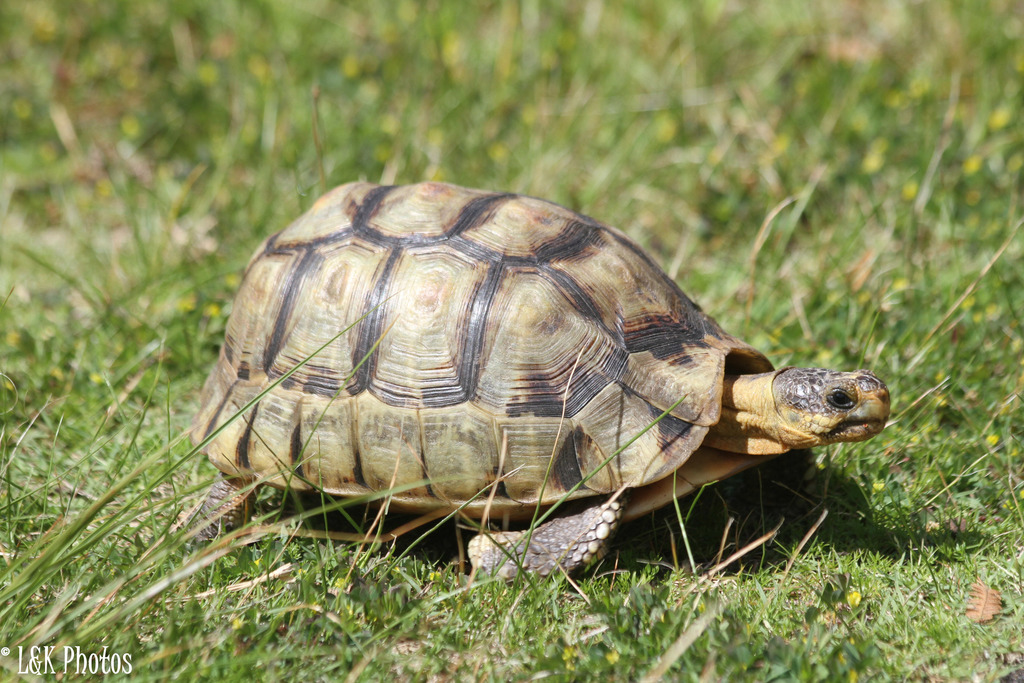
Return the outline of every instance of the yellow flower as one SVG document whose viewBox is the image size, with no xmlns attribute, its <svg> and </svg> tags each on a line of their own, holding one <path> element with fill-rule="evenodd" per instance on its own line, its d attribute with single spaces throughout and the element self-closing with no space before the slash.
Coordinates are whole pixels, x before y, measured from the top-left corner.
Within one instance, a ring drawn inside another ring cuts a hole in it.
<svg viewBox="0 0 1024 683">
<path fill-rule="evenodd" d="M 888 147 L 888 142 L 883 139 L 878 139 L 872 142 L 867 153 L 862 162 L 862 172 L 869 174 L 873 174 L 882 168 L 885 162 L 885 153 Z"/>
<path fill-rule="evenodd" d="M 407 2 L 401 2 L 398 7 L 397 14 L 398 17 L 401 22 L 407 25 L 411 25 L 416 20 L 418 7 L 416 2 L 409 1 Z"/>
<path fill-rule="evenodd" d="M 980 155 L 974 154 L 969 157 L 964 161 L 962 166 L 964 174 L 969 176 L 975 174 L 981 169 L 983 161 Z"/>
<path fill-rule="evenodd" d="M 911 96 L 918 99 L 928 94 L 931 90 L 931 81 L 925 76 L 917 76 L 911 81 L 909 89 Z"/>
<path fill-rule="evenodd" d="M 26 98 L 19 97 L 14 100 L 12 107 L 15 114 L 19 119 L 28 119 L 32 113 L 32 105 Z"/>
<path fill-rule="evenodd" d="M 128 67 L 124 67 L 119 71 L 118 76 L 119 83 L 126 89 L 129 90 L 135 89 L 138 85 L 139 81 L 139 72 L 135 69 Z"/>
<path fill-rule="evenodd" d="M 537 111 L 535 106 L 531 104 L 527 104 L 523 106 L 521 113 L 521 119 L 523 124 L 527 126 L 532 126 L 537 121 Z"/>
<path fill-rule="evenodd" d="M 993 111 L 988 118 L 988 126 L 992 131 L 997 131 L 1005 127 L 1010 123 L 1012 116 L 1009 108 L 1005 106 L 1001 106 Z"/>
<path fill-rule="evenodd" d="M 862 163 L 862 169 L 865 174 L 873 174 L 879 170 L 884 164 L 884 158 L 882 155 L 874 153 L 869 153 L 864 159 Z"/>
<path fill-rule="evenodd" d="M 877 493 L 881 491 L 885 488 L 884 482 L 880 481 L 881 480 L 877 480 L 873 482 L 872 487 L 873 491 Z"/>
<path fill-rule="evenodd" d="M 575 660 L 578 656 L 578 652 L 574 646 L 565 646 L 562 657 L 567 670 L 571 671 L 575 670 Z"/>
<path fill-rule="evenodd" d="M 997 434 L 990 434 L 986 436 L 986 441 L 989 445 L 993 447 L 998 444 L 1000 439 Z"/>
<path fill-rule="evenodd" d="M 902 198 L 906 201 L 911 201 L 916 198 L 920 187 L 916 181 L 908 181 L 903 185 L 901 193 Z"/>
<path fill-rule="evenodd" d="M 450 67 L 459 64 L 463 50 L 463 43 L 461 37 L 454 31 L 448 31 L 442 36 L 441 45 L 441 52 L 444 63 Z"/>
<path fill-rule="evenodd" d="M 198 78 L 201 84 L 208 87 L 213 85 L 217 82 L 219 75 L 216 65 L 208 61 L 205 61 L 199 65 L 197 73 Z"/>
<path fill-rule="evenodd" d="M 33 26 L 33 33 L 34 37 L 38 42 L 45 43 L 53 41 L 57 32 L 57 22 L 55 17 L 49 12 L 45 12 L 35 18 Z"/>
<path fill-rule="evenodd" d="M 270 65 L 262 55 L 254 54 L 249 57 L 247 61 L 247 67 L 250 73 L 260 81 L 265 82 L 269 81 L 270 71 Z"/>
<path fill-rule="evenodd" d="M 342 59 L 341 70 L 345 76 L 351 79 L 358 77 L 360 73 L 360 66 L 358 58 L 350 53 Z"/>
<path fill-rule="evenodd" d="M 232 619 L 231 624 L 233 630 L 239 630 L 244 626 L 244 622 L 240 617 L 236 617 Z"/>
<path fill-rule="evenodd" d="M 41 145 L 39 151 L 40 157 L 44 162 L 51 163 L 55 161 L 58 157 L 58 150 L 55 144 L 51 142 L 46 142 Z"/>
<path fill-rule="evenodd" d="M 654 122 L 656 139 L 662 143 L 666 143 L 672 140 L 676 135 L 678 128 L 675 118 L 667 112 L 661 112 L 655 118 Z"/>
<path fill-rule="evenodd" d="M 775 137 L 772 143 L 772 151 L 776 154 L 781 154 L 785 152 L 789 149 L 791 142 L 791 137 L 784 133 Z"/>
<path fill-rule="evenodd" d="M 620 657 L 619 653 L 613 650 L 606 653 L 605 658 L 610 664 L 615 665 L 619 661 Z"/>
<path fill-rule="evenodd" d="M 859 591 L 853 590 L 848 592 L 846 596 L 846 601 L 851 607 L 855 608 L 861 603 L 862 597 Z"/>
<path fill-rule="evenodd" d="M 906 101 L 906 96 L 900 90 L 889 90 L 884 97 L 884 102 L 887 107 L 892 108 L 898 108 L 903 106 Z"/>
<path fill-rule="evenodd" d="M 499 163 L 504 161 L 508 158 L 509 152 L 508 147 L 504 144 L 500 142 L 496 142 L 489 146 L 487 152 L 492 161 Z"/>
<path fill-rule="evenodd" d="M 176 306 L 179 312 L 186 313 L 194 310 L 196 306 L 196 296 L 194 293 L 185 296 L 178 300 Z"/>
<path fill-rule="evenodd" d="M 380 119 L 379 126 L 380 131 L 388 135 L 395 135 L 399 130 L 401 125 L 399 119 L 392 113 L 387 113 Z"/>
</svg>

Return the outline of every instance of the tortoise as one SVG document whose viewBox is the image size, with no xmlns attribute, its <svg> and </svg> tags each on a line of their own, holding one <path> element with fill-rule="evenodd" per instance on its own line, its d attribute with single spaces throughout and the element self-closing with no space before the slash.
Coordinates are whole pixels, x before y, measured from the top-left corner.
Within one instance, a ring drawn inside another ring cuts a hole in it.
<svg viewBox="0 0 1024 683">
<path fill-rule="evenodd" d="M 475 567 L 509 578 L 524 570 L 546 575 L 558 569 L 571 573 L 604 553 L 615 528 L 709 482 L 719 480 L 792 449 L 871 438 L 883 429 L 890 411 L 887 386 L 869 371 L 843 372 L 817 368 L 775 368 L 763 353 L 726 332 L 679 288 L 634 241 L 618 230 L 545 200 L 434 183 L 386 187 L 359 181 L 337 187 L 318 199 L 308 212 L 258 247 L 243 276 L 217 363 L 205 384 L 191 434 L 223 476 L 213 487 L 203 508 L 205 538 L 219 534 L 226 508 L 237 512 L 253 483 L 353 498 L 388 491 L 389 511 L 460 511 L 464 516 L 523 522 L 558 505 L 547 521 L 525 532 L 483 533 L 472 540 L 468 552 Z"/>
</svg>

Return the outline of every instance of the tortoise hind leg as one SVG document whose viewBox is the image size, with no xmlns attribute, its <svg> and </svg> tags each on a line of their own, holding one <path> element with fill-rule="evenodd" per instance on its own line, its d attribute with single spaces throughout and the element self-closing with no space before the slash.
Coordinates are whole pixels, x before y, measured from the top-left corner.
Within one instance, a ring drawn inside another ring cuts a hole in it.
<svg viewBox="0 0 1024 683">
<path fill-rule="evenodd" d="M 212 540 L 225 531 L 242 526 L 249 517 L 255 489 L 250 487 L 251 480 L 244 477 L 223 477 L 212 485 L 203 504 L 196 517 L 202 527 L 194 538 L 204 541 Z"/>
<path fill-rule="evenodd" d="M 468 551 L 472 564 L 476 570 L 490 573 L 496 571 L 498 576 L 507 580 L 516 576 L 520 569 L 547 576 L 559 568 L 570 574 L 606 553 L 609 540 L 620 523 L 626 501 L 620 498 L 591 505 L 579 512 L 556 516 L 529 532 L 482 533 L 470 541 Z M 522 549 L 529 533 L 529 547 Z"/>
</svg>

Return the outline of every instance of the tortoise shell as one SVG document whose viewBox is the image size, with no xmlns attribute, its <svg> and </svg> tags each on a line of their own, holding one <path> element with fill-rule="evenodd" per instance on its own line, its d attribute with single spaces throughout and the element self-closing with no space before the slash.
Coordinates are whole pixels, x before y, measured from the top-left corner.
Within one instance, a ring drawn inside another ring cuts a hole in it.
<svg viewBox="0 0 1024 683">
<path fill-rule="evenodd" d="M 477 514 L 486 506 L 515 519 L 562 498 L 600 495 L 661 480 L 684 464 L 720 416 L 724 372 L 768 372 L 773 366 L 760 352 L 724 332 L 626 234 L 545 200 L 433 183 L 393 187 L 354 182 L 332 190 L 290 226 L 263 242 L 250 261 L 232 309 L 218 363 L 206 383 L 191 435 L 197 444 L 214 434 L 203 450 L 225 474 L 257 476 L 278 487 L 319 490 L 348 497 L 393 490 L 392 507 L 411 510 L 458 507 Z"/>
</svg>

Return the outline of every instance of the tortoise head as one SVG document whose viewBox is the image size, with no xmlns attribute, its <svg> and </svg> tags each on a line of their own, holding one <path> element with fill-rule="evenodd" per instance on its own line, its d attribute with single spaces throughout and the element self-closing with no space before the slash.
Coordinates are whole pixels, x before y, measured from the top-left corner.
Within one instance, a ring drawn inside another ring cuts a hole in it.
<svg viewBox="0 0 1024 683">
<path fill-rule="evenodd" d="M 705 439 L 705 444 L 729 452 L 761 455 L 776 454 L 795 448 L 808 448 L 831 443 L 861 441 L 876 435 L 884 428 L 890 409 L 889 393 L 885 384 L 869 371 L 841 372 L 826 369 L 789 367 L 773 372 L 758 374 L 727 375 L 724 379 L 721 417 Z"/>
<path fill-rule="evenodd" d="M 889 388 L 869 370 L 842 372 L 818 368 L 786 368 L 776 372 L 771 388 L 783 443 L 793 448 L 821 445 L 830 443 L 862 441 L 877 435 L 885 426 L 890 410 Z M 788 435 L 792 435 L 793 442 L 789 442 Z"/>
</svg>

